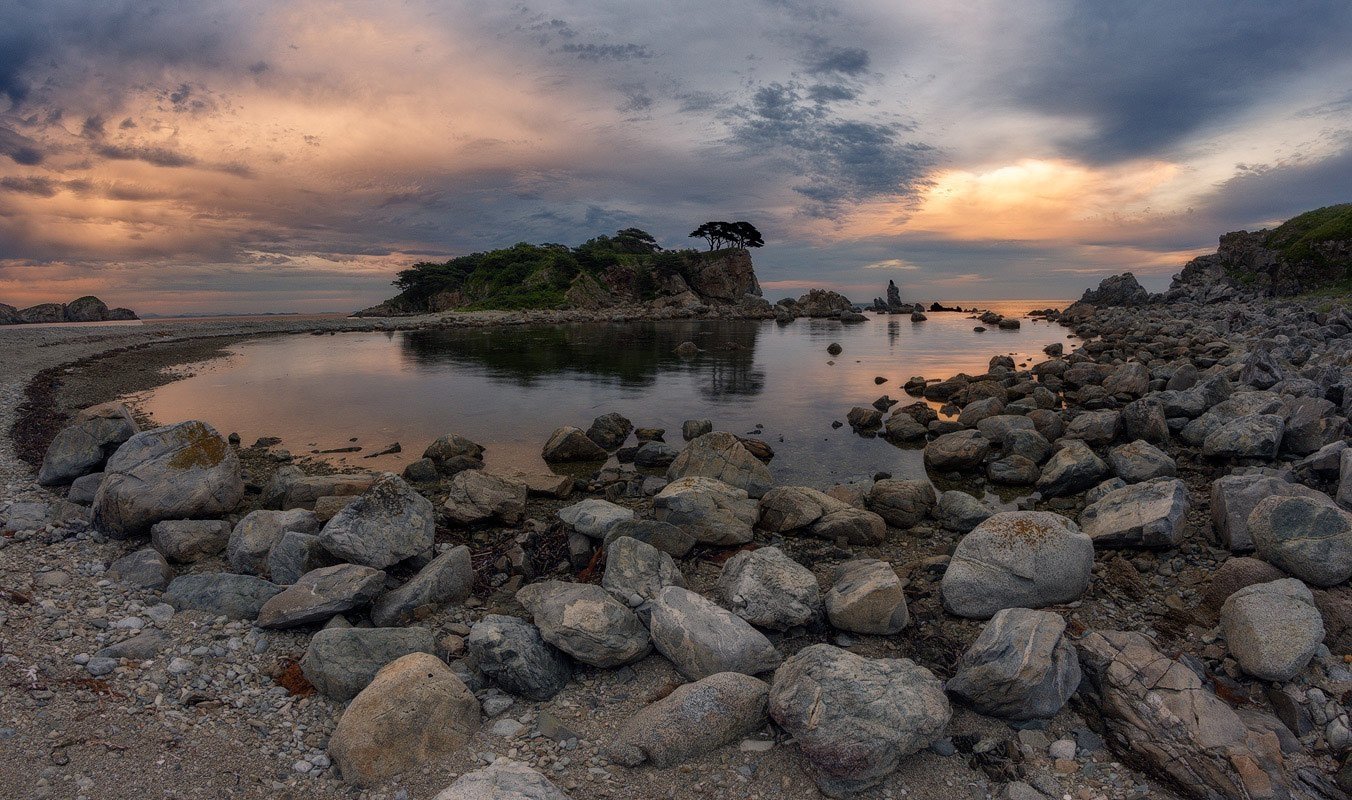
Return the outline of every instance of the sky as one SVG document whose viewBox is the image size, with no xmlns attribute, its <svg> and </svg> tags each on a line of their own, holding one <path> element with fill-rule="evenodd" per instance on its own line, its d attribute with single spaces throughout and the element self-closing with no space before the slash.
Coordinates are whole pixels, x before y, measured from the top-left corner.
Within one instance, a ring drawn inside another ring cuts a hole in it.
<svg viewBox="0 0 1352 800">
<path fill-rule="evenodd" d="M 574 243 L 624 227 L 643 227 L 668 247 L 701 246 L 686 234 L 709 219 L 749 219 L 768 242 L 754 259 L 768 298 L 830 287 L 867 302 L 895 279 L 906 299 L 1072 298 L 1107 275 L 1128 270 L 1159 291 L 1189 258 L 1213 250 L 1222 232 L 1271 226 L 1299 212 L 1352 199 L 1352 9 L 1347 0 L 1135 0 L 969 0 L 965 2 L 758 0 L 459 2 L 0 0 L 0 301 L 20 306 L 92 294 L 150 313 L 354 310 L 393 295 L 393 274 L 408 265 L 526 241 Z"/>
</svg>

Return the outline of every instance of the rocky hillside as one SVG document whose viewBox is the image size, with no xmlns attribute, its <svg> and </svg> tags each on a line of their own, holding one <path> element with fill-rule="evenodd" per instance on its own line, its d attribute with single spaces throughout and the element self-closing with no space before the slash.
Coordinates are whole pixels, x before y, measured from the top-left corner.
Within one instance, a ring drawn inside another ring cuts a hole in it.
<svg viewBox="0 0 1352 800">
<path fill-rule="evenodd" d="M 1221 236 L 1217 253 L 1199 257 L 1188 263 L 1172 283 L 1171 291 L 1195 292 L 1199 290 L 1218 295 L 1235 292 L 1287 296 L 1315 290 L 1352 291 L 1352 203 L 1321 208 L 1294 217 L 1273 230 L 1231 232 Z"/>
<path fill-rule="evenodd" d="M 457 309 L 601 309 L 623 306 L 647 305 L 656 308 L 741 305 L 765 306 L 749 252 L 741 247 L 702 252 L 691 250 L 664 251 L 643 231 L 629 229 L 612 236 L 599 236 L 575 248 L 554 244 L 518 244 L 511 247 L 459 257 L 443 263 L 421 263 L 400 273 L 394 284 L 403 291 L 395 297 L 358 314 L 380 316 L 436 312 Z"/>
<path fill-rule="evenodd" d="M 0 302 L 0 325 L 71 322 L 91 322 L 129 320 L 139 319 L 131 309 L 121 308 L 110 308 L 98 298 L 93 296 L 86 296 L 77 299 L 68 304 L 54 303 L 45 303 L 21 309 Z"/>
</svg>

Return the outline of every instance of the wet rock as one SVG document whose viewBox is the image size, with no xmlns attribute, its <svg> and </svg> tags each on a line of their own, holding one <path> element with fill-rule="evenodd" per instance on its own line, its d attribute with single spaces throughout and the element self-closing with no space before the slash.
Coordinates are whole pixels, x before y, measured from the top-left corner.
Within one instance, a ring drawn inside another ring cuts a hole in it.
<svg viewBox="0 0 1352 800">
<path fill-rule="evenodd" d="M 435 509 L 429 501 L 394 474 L 384 474 L 367 490 L 326 523 L 319 534 L 322 546 L 333 555 L 348 562 L 382 569 L 427 551 L 433 546 L 435 530 Z"/>
<path fill-rule="evenodd" d="M 1036 462 L 1019 455 L 1009 455 L 991 462 L 988 466 L 987 473 L 988 479 L 994 483 L 1006 485 L 1023 486 L 1029 486 L 1035 484 L 1040 474 L 1040 470 Z"/>
<path fill-rule="evenodd" d="M 651 545 L 657 549 L 675 558 L 684 558 L 698 541 L 696 539 L 671 523 L 654 520 L 624 519 L 617 522 L 609 527 L 604 537 L 603 544 L 608 545 L 617 539 L 626 536 Z"/>
<path fill-rule="evenodd" d="M 1092 412 L 1083 412 L 1074 417 L 1066 427 L 1064 435 L 1065 439 L 1077 439 L 1092 445 L 1100 445 L 1109 443 L 1115 439 L 1119 430 L 1121 413 L 1116 410 L 1104 410 Z"/>
<path fill-rule="evenodd" d="M 698 680 L 720 672 L 737 672 L 753 675 L 774 670 L 783 658 L 766 637 L 742 619 L 701 596 L 680 587 L 670 586 L 661 591 L 651 607 L 650 627 L 653 644 L 689 680 Z"/>
<path fill-rule="evenodd" d="M 942 435 L 927 443 L 924 450 L 924 462 L 927 468 L 939 471 L 954 471 L 973 470 L 979 468 L 990 451 L 992 443 L 977 431 L 965 430 Z"/>
<path fill-rule="evenodd" d="M 1121 415 L 1122 431 L 1128 439 L 1145 441 L 1157 445 L 1164 445 L 1171 439 L 1164 404 L 1154 397 L 1150 397 L 1127 404 L 1123 409 Z"/>
<path fill-rule="evenodd" d="M 1326 496 L 1314 497 L 1297 496 L 1293 497 L 1270 497 L 1258 502 L 1248 519 L 1249 533 L 1261 558 L 1308 583 L 1323 587 L 1335 585 L 1352 578 L 1352 514 L 1335 506 Z"/>
<path fill-rule="evenodd" d="M 813 573 L 775 547 L 764 547 L 751 551 L 744 551 L 735 555 L 724 564 L 718 582 L 719 593 L 733 613 L 758 627 L 779 630 L 807 624 L 820 616 L 822 609 L 820 589 Z"/>
<path fill-rule="evenodd" d="M 37 482 L 45 487 L 68 483 L 84 475 L 99 471 L 111 455 L 125 442 L 140 430 L 126 407 L 120 403 L 107 403 L 82 410 L 72 423 L 58 432 L 47 449 L 38 473 Z"/>
<path fill-rule="evenodd" d="M 430 460 L 438 471 L 447 474 L 455 474 L 466 468 L 476 469 L 475 463 L 482 464 L 483 460 L 484 448 L 471 440 L 453 433 L 447 433 L 436 440 L 423 452 L 423 457 Z"/>
<path fill-rule="evenodd" d="M 382 667 L 410 653 L 435 653 L 433 634 L 425 628 L 352 628 L 326 628 L 315 633 L 300 663 L 303 674 L 322 694 L 339 702 L 349 701 L 370 684 Z"/>
<path fill-rule="evenodd" d="M 328 752 L 346 782 L 367 788 L 428 762 L 448 756 L 463 747 L 480 726 L 480 706 L 474 695 L 444 662 L 427 653 L 410 653 L 385 666 L 345 709 L 329 741 Z"/>
<path fill-rule="evenodd" d="M 156 549 L 144 548 L 133 552 L 118 559 L 111 564 L 108 570 L 108 578 L 125 585 L 148 589 L 161 590 L 168 586 L 173 577 L 173 571 L 163 556 Z"/>
<path fill-rule="evenodd" d="M 779 533 L 796 530 L 810 526 L 828 512 L 848 508 L 848 504 L 818 490 L 807 487 L 788 486 L 771 489 L 761 499 L 759 505 L 759 527 L 770 532 Z"/>
<path fill-rule="evenodd" d="M 647 468 L 668 467 L 678 457 L 679 453 L 675 448 L 661 441 L 649 441 L 641 445 L 635 455 L 634 462 L 637 466 Z"/>
<path fill-rule="evenodd" d="M 1183 539 L 1189 505 L 1187 489 L 1183 481 L 1176 478 L 1158 478 L 1142 483 L 1134 483 L 1111 492 L 1084 510 L 1079 519 L 1081 528 L 1092 540 L 1095 546 L 1104 548 L 1129 547 L 1167 548 L 1177 546 Z"/>
<path fill-rule="evenodd" d="M 220 554 L 227 546 L 232 528 L 228 522 L 220 520 L 168 520 L 154 524 L 151 529 L 151 545 L 168 559 L 178 563 L 191 563 Z"/>
<path fill-rule="evenodd" d="M 524 764 L 500 756 L 489 766 L 465 773 L 433 800 L 570 800 L 568 796 L 542 775 Z"/>
<path fill-rule="evenodd" d="M 564 688 L 572 677 L 572 668 L 567 656 L 544 640 L 537 627 L 520 618 L 491 614 L 476 622 L 466 640 L 467 652 L 483 673 L 504 691 L 538 701 L 548 700 Z"/>
<path fill-rule="evenodd" d="M 734 487 L 746 491 L 750 497 L 760 498 L 772 487 L 773 481 L 768 467 L 756 458 L 733 434 L 716 431 L 701 436 L 691 441 L 667 470 L 667 478 L 673 482 L 685 477 L 699 477 L 717 479 Z"/>
<path fill-rule="evenodd" d="M 202 611 L 212 615 L 221 615 L 233 619 L 255 619 L 264 604 L 285 588 L 255 576 L 226 573 L 199 573 L 175 577 L 164 592 L 164 599 L 177 611 Z"/>
<path fill-rule="evenodd" d="M 603 538 L 613 526 L 621 522 L 633 520 L 635 514 L 632 510 L 604 500 L 590 498 L 558 510 L 559 518 L 579 533 L 594 538 Z"/>
<path fill-rule="evenodd" d="M 854 430 L 861 431 L 875 430 L 881 427 L 883 418 L 882 413 L 876 409 L 856 406 L 850 409 L 846 417 L 846 421 Z"/>
<path fill-rule="evenodd" d="M 633 605 L 629 598 L 651 601 L 665 587 L 670 585 L 685 586 L 684 578 L 671 556 L 646 543 L 630 537 L 624 536 L 615 539 L 607 545 L 605 570 L 601 585 L 623 602 Z"/>
<path fill-rule="evenodd" d="M 732 743 L 764 727 L 767 721 L 767 702 L 770 686 L 763 681 L 741 673 L 723 672 L 679 687 L 666 697 L 644 708 L 624 723 L 604 753 L 608 759 L 623 766 L 634 767 L 646 762 L 660 768 L 671 767 L 701 754 Z"/>
<path fill-rule="evenodd" d="M 531 612 L 544 640 L 583 663 L 601 667 L 614 667 L 634 662 L 646 656 L 651 650 L 650 637 L 637 616 L 600 586 L 552 581 L 528 585 L 516 593 L 517 600 Z"/>
<path fill-rule="evenodd" d="M 267 557 L 267 574 L 273 582 L 280 584 L 294 584 L 305 574 L 317 569 L 335 565 L 339 562 L 335 559 L 322 547 L 318 535 L 287 531 L 272 548 Z"/>
<path fill-rule="evenodd" d="M 1161 477 L 1173 477 L 1178 473 L 1174 460 L 1161 450 L 1143 439 L 1113 448 L 1109 453 L 1107 461 L 1115 473 L 1127 483 L 1138 483 Z"/>
<path fill-rule="evenodd" d="M 462 525 L 468 525 L 493 519 L 512 526 L 520 521 L 525 513 L 528 490 L 525 483 L 498 475 L 476 470 L 465 470 L 454 475 L 449 482 L 447 496 L 441 508 L 451 522 Z"/>
<path fill-rule="evenodd" d="M 928 430 L 926 426 L 917 421 L 909 414 L 899 411 L 892 414 L 884 423 L 884 435 L 893 440 L 906 442 L 920 440 L 927 436 Z"/>
<path fill-rule="evenodd" d="M 702 419 L 700 420 L 687 420 L 682 423 L 682 436 L 685 441 L 690 441 L 713 431 L 713 425 L 712 420 Z"/>
<path fill-rule="evenodd" d="M 1007 432 L 1002 438 L 1003 446 L 1003 452 L 1008 455 L 1015 455 L 1020 456 L 1036 464 L 1040 464 L 1046 461 L 1052 453 L 1052 447 L 1045 437 L 1035 430 L 1027 430 L 1019 429 Z"/>
<path fill-rule="evenodd" d="M 1063 439 L 1061 449 L 1056 452 L 1043 467 L 1035 488 L 1045 497 L 1058 497 L 1083 491 L 1095 485 L 1109 475 L 1109 467 L 1080 439 Z"/>
<path fill-rule="evenodd" d="M 268 600 L 260 610 L 257 621 L 261 628 L 285 628 L 326 621 L 337 614 L 367 605 L 383 587 L 385 576 L 383 571 L 359 565 L 340 564 L 334 566 L 321 568 L 305 574 L 294 584 Z"/>
<path fill-rule="evenodd" d="M 1004 401 L 997 397 L 991 397 L 971 402 L 964 407 L 958 418 L 959 425 L 969 428 L 977 427 L 980 422 L 988 418 L 1002 414 L 1005 407 Z"/>
<path fill-rule="evenodd" d="M 808 762 L 809 772 L 822 792 L 832 797 L 844 797 L 876 785 L 897 768 L 901 758 L 922 749 L 941 737 L 952 713 L 940 682 L 927 670 L 906 659 L 867 659 L 823 643 L 805 648 L 785 662 L 775 674 L 768 703 L 770 716 L 794 737 Z"/>
<path fill-rule="evenodd" d="M 715 479 L 706 477 L 687 477 L 675 479 L 652 499 L 656 519 L 676 525 L 699 542 L 721 545 L 737 545 L 750 541 L 759 512 L 757 502 L 749 498 L 745 491 Z"/>
<path fill-rule="evenodd" d="M 259 510 L 251 512 L 238 522 L 231 533 L 226 550 L 228 562 L 234 571 L 247 574 L 267 575 L 269 554 L 287 531 L 305 534 L 316 534 L 321 527 L 318 519 L 312 511 L 294 509 L 289 511 Z"/>
<path fill-rule="evenodd" d="M 603 461 L 608 457 L 606 451 L 590 439 L 579 427 L 565 426 L 555 430 L 543 448 L 542 456 L 546 462 L 555 463 Z"/>
<path fill-rule="evenodd" d="M 1066 623 L 1060 614 L 1012 607 L 997 612 L 962 658 L 955 675 L 945 685 L 948 693 L 980 713 L 1010 720 L 1049 719 L 1060 710 L 1079 686 L 1081 675 L 1078 658 L 1074 647 L 1065 635 Z"/>
<path fill-rule="evenodd" d="M 825 606 L 828 620 L 833 627 L 855 633 L 881 635 L 892 635 L 901 631 L 910 622 L 901 579 L 889 563 L 866 558 L 847 561 L 836 569 L 832 586 L 826 595 Z"/>
<path fill-rule="evenodd" d="M 1070 520 L 1050 512 L 1022 511 L 996 514 L 980 524 L 959 542 L 941 582 L 944 607 L 958 616 L 985 619 L 1004 608 L 1039 608 L 1077 600 L 1088 587 L 1094 558 L 1094 542 Z"/>
<path fill-rule="evenodd" d="M 904 529 L 912 527 L 932 513 L 937 502 L 937 498 L 932 484 L 925 480 L 911 480 L 883 479 L 875 482 L 866 496 L 867 508 L 882 517 L 891 526 Z"/>
<path fill-rule="evenodd" d="M 371 610 L 371 620 L 377 627 L 392 627 L 406 624 L 430 614 L 442 605 L 464 601 L 472 594 L 475 578 L 469 548 L 460 544 L 433 559 L 405 584 L 384 594 L 377 599 Z"/>
<path fill-rule="evenodd" d="M 967 533 L 996 512 L 972 495 L 962 491 L 950 490 L 939 495 L 936 511 L 936 516 L 945 529 L 961 533 Z"/>
<path fill-rule="evenodd" d="M 135 434 L 123 443 L 107 462 L 104 479 L 95 497 L 93 524 L 113 538 L 123 538 L 147 531 L 154 523 L 165 520 L 218 517 L 234 509 L 243 497 L 244 489 L 238 456 L 211 426 L 199 421 L 190 421 Z"/>
<path fill-rule="evenodd" d="M 71 484 L 66 499 L 70 502 L 85 505 L 92 505 L 97 493 L 97 490 L 103 479 L 105 473 L 99 472 L 84 475 L 74 479 Z"/>
<path fill-rule="evenodd" d="M 1221 629 L 1230 651 L 1246 673 L 1272 682 L 1290 680 L 1306 666 L 1325 637 L 1323 621 L 1310 590 L 1299 580 L 1288 578 L 1249 586 L 1233 593 L 1222 606 L 1220 616 Z"/>
<path fill-rule="evenodd" d="M 586 433 L 587 437 L 604 450 L 613 450 L 621 446 L 633 430 L 633 424 L 626 418 L 617 412 L 609 412 L 595 418 Z"/>
<path fill-rule="evenodd" d="M 1276 457 L 1280 448 L 1284 431 L 1284 419 L 1278 414 L 1256 414 L 1242 417 L 1219 427 L 1207 435 L 1202 445 L 1202 455 L 1217 458 L 1253 458 L 1272 459 Z"/>
<path fill-rule="evenodd" d="M 1291 482 L 1281 477 L 1261 474 L 1225 475 L 1212 483 L 1210 492 L 1213 529 L 1221 544 L 1234 552 L 1247 552 L 1255 549 L 1248 527 L 1248 518 L 1257 504 L 1267 497 L 1300 496 L 1319 498 L 1326 497 L 1320 493 L 1303 485 Z"/>
</svg>

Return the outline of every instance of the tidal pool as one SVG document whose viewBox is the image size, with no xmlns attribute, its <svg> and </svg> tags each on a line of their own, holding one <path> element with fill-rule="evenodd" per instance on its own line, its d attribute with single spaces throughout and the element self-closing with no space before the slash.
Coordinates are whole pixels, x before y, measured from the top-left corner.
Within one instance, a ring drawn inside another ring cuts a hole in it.
<svg viewBox="0 0 1352 800">
<path fill-rule="evenodd" d="M 857 404 L 867 406 L 882 394 L 913 403 L 900 387 L 910 376 L 945 377 L 961 372 L 983 373 L 992 355 L 1009 354 L 1019 363 L 1041 360 L 1043 346 L 1068 338 L 1064 327 L 1024 318 L 1021 330 L 973 332 L 976 322 L 965 313 L 931 313 L 927 322 L 912 323 L 908 316 L 873 316 L 859 324 L 803 319 L 783 326 L 772 321 L 684 321 L 282 336 L 246 341 L 230 347 L 230 356 L 196 367 L 192 376 L 132 397 L 160 423 L 202 418 L 224 433 L 238 432 L 246 445 L 263 436 L 276 436 L 296 456 L 355 446 L 362 451 L 322 455 L 336 464 L 398 471 L 441 434 L 454 431 L 486 446 L 488 465 L 535 470 L 546 468 L 539 451 L 551 432 L 561 425 L 585 427 L 600 413 L 619 411 L 639 426 L 666 428 L 666 440 L 679 448 L 682 420 L 708 417 L 718 429 L 763 438 L 776 450 L 771 469 L 778 483 L 823 486 L 885 472 L 910 479 L 925 476 L 920 451 L 831 426 Z M 676 356 L 673 349 L 683 341 L 694 341 L 703 352 L 688 360 Z M 1011 312 L 1062 305 L 1053 301 L 1017 301 Z M 404 448 L 400 454 L 364 458 L 397 440 Z M 832 341 L 844 347 L 837 357 L 826 353 Z"/>
</svg>

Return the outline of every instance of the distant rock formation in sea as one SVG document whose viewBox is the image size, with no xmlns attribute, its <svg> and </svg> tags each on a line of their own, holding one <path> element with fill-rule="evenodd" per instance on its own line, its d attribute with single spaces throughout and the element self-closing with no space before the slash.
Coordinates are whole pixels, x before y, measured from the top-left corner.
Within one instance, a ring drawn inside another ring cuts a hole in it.
<svg viewBox="0 0 1352 800">
<path fill-rule="evenodd" d="M 124 308 L 110 308 L 98 298 L 93 296 L 83 296 L 67 304 L 55 303 L 44 303 L 21 309 L 0 302 L 0 325 L 33 324 L 48 323 L 122 321 L 139 319 L 132 310 Z"/>
</svg>

